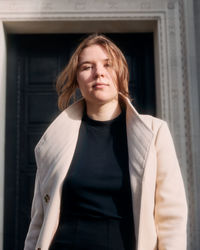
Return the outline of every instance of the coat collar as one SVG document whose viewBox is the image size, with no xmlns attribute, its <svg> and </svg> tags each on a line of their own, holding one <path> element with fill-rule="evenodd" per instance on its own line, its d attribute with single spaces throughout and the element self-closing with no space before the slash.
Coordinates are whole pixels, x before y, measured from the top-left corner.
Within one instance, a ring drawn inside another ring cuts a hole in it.
<svg viewBox="0 0 200 250">
<path fill-rule="evenodd" d="M 75 148 L 77 140 L 82 117 L 83 113 L 84 105 L 84 99 L 81 99 L 64 110 L 54 121 L 48 128 L 40 140 L 36 148 L 36 156 L 44 158 L 45 156 L 46 164 L 48 161 L 50 165 L 55 165 L 55 162 L 62 158 L 63 154 L 67 155 L 66 154 L 65 150 L 70 147 Z M 120 93 L 120 97 L 126 107 L 127 140 L 128 142 L 129 157 L 131 169 L 134 171 L 134 175 L 138 177 L 142 177 L 144 169 L 145 158 L 149 149 L 153 136 L 153 132 L 147 122 L 135 109 L 128 98 L 121 94 Z"/>
<path fill-rule="evenodd" d="M 128 99 L 123 97 L 126 104 L 126 114 L 127 136 L 128 147 L 129 161 L 129 167 L 130 177 L 132 196 L 134 221 L 135 229 L 136 241 L 138 242 L 139 231 L 140 225 L 139 226 L 140 220 L 140 214 L 142 195 L 142 183 L 145 167 L 145 165 L 153 138 L 153 132 L 150 127 L 150 126 L 144 116 L 139 115 Z"/>
<path fill-rule="evenodd" d="M 147 119 L 143 118 L 146 116 L 141 116 L 136 110 L 131 103 L 129 99 L 123 96 L 122 96 L 124 103 L 125 101 L 126 107 L 126 113 L 127 135 L 129 153 L 129 156 L 130 160 L 134 159 L 133 162 L 129 162 L 132 166 L 133 169 L 136 176 L 141 177 L 143 174 L 144 166 L 145 162 L 145 158 L 150 147 L 153 136 L 153 132 L 150 127 L 150 124 L 148 124 Z"/>
</svg>

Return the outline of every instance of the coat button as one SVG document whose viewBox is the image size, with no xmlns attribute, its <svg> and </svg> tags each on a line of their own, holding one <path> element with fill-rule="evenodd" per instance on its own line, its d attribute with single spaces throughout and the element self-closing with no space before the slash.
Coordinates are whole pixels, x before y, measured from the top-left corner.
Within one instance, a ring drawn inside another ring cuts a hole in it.
<svg viewBox="0 0 200 250">
<path fill-rule="evenodd" d="M 48 203 L 50 199 L 50 197 L 47 193 L 44 197 L 45 202 Z"/>
</svg>

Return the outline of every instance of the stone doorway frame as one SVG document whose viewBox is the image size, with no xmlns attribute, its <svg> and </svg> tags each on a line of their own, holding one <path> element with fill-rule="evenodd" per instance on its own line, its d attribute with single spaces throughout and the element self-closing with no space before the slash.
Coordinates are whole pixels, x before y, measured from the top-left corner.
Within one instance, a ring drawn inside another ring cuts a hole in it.
<svg viewBox="0 0 200 250">
<path fill-rule="evenodd" d="M 199 229 L 198 221 L 199 217 L 198 213 L 197 188 L 195 175 L 197 166 L 196 157 L 193 151 L 195 145 L 193 137 L 192 125 L 190 108 L 191 106 L 189 92 L 191 91 L 189 85 L 189 78 L 187 65 L 186 40 L 183 7 L 182 1 L 169 1 L 167 5 L 163 4 L 159 10 L 152 9 L 148 2 L 140 5 L 140 9 L 133 11 L 121 11 L 111 12 L 107 11 L 97 12 L 93 11 L 89 12 L 45 12 L 41 13 L 37 12 L 20 12 L 16 7 L 8 12 L 0 11 L 0 111 L 1 122 L 0 135 L 0 213 L 0 223 L 2 226 L 0 229 L 0 245 L 3 245 L 3 217 L 4 195 L 4 171 L 5 161 L 4 157 L 5 143 L 5 121 L 6 99 L 6 35 L 10 33 L 22 34 L 29 33 L 33 34 L 40 33 L 66 33 L 115 32 L 119 33 L 130 32 L 154 32 L 154 38 L 155 67 L 156 91 L 156 100 L 157 116 L 167 121 L 173 136 L 182 172 L 189 204 L 189 217 L 190 217 L 188 229 L 188 250 L 199 249 L 198 235 Z"/>
</svg>

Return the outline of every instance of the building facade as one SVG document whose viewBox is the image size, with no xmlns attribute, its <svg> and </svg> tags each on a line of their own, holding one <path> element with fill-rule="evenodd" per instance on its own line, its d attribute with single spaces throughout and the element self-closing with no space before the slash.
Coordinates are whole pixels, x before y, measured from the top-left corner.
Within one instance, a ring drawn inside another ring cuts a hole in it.
<svg viewBox="0 0 200 250">
<path fill-rule="evenodd" d="M 68 34 L 99 32 L 106 33 L 142 33 L 149 32 L 153 33 L 154 45 L 155 78 L 156 98 L 156 116 L 160 117 L 168 122 L 175 144 L 185 185 L 189 208 L 188 235 L 188 250 L 195 250 L 200 249 L 200 198 L 198 194 L 200 187 L 200 169 L 199 165 L 200 159 L 200 104 L 199 100 L 200 94 L 200 70 L 200 47 L 199 43 L 200 39 L 200 4 L 198 0 L 126 0 L 122 1 L 116 0 L 104 0 L 100 1 L 84 0 L 62 0 L 58 1 L 48 0 L 0 0 L 0 7 L 0 118 L 0 180 L 0 249 L 3 249 L 4 229 L 4 219 L 5 183 L 4 178 L 6 162 L 5 153 L 6 109 L 9 99 L 6 104 L 7 83 L 7 79 L 9 72 L 7 65 L 7 36 L 10 34 L 59 34 L 63 33 Z"/>
</svg>

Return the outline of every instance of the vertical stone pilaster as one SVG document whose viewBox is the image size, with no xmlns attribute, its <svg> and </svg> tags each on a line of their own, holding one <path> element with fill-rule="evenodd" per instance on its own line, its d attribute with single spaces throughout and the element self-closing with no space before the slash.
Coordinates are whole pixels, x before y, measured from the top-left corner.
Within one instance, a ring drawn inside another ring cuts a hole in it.
<svg viewBox="0 0 200 250">
<path fill-rule="evenodd" d="M 193 1 L 182 0 L 182 1 L 179 0 L 180 4 L 182 21 L 182 46 L 183 56 L 185 57 L 184 64 L 184 72 L 185 74 L 183 78 L 184 94 L 185 97 L 184 102 L 185 127 L 186 131 L 187 155 L 187 159 L 188 171 L 187 176 L 189 184 L 188 188 L 189 210 L 189 221 L 190 235 L 188 235 L 189 243 L 189 249 L 200 249 L 200 218 L 199 213 L 200 207 L 199 190 L 200 186 L 199 182 L 200 174 L 199 164 L 200 160 L 200 121 L 199 117 L 200 111 L 200 105 L 198 91 L 198 69 L 196 64 L 197 60 L 196 55 L 195 36 L 194 23 L 194 10 Z"/>
<path fill-rule="evenodd" d="M 6 45 L 4 29 L 3 24 L 0 20 L 0 125 L 0 175 L 0 249 L 3 249 L 3 233 L 4 203 L 4 169 L 5 163 L 4 165 L 5 141 L 5 121 L 6 91 Z"/>
<path fill-rule="evenodd" d="M 200 161 L 200 137 L 199 124 L 200 119 L 198 87 L 198 82 L 197 77 L 199 73 L 197 69 L 195 70 L 196 63 L 195 54 L 195 38 L 193 21 L 194 15 L 192 11 L 192 3 L 199 0 L 127 0 L 122 1 L 118 0 L 104 0 L 100 1 L 84 0 L 62 0 L 57 2 L 52 0 L 0 0 L 0 20 L 7 21 L 24 21 L 24 29 L 28 27 L 28 21 L 39 21 L 44 25 L 47 33 L 50 26 L 45 26 L 45 21 L 51 21 L 56 20 L 57 22 L 65 20 L 76 21 L 77 32 L 91 30 L 90 25 L 84 26 L 84 21 L 91 22 L 92 29 L 96 28 L 95 21 L 101 22 L 106 20 L 107 24 L 103 23 L 102 28 L 102 32 L 110 30 L 117 32 L 124 32 L 123 21 L 126 20 L 130 25 L 128 32 L 134 32 L 130 28 L 135 26 L 134 21 L 142 21 L 146 22 L 154 20 L 158 26 L 155 30 L 156 78 L 156 87 L 158 116 L 168 121 L 175 143 L 186 188 L 189 206 L 189 213 L 188 236 L 189 241 L 188 250 L 195 250 L 200 249 L 200 244 L 198 234 L 200 234 L 200 218 L 199 214 L 200 206 L 200 199 L 198 194 L 200 173 L 199 163 Z M 6 47 L 5 36 L 2 22 L 0 22 L 0 117 L 1 121 L 0 130 L 0 207 L 0 225 L 3 225 L 3 196 L 4 154 L 5 110 L 6 68 Z M 0 244 L 2 241 L 2 228 L 0 228 Z M 119 22 L 114 24 L 113 20 Z M 141 28 L 137 26 L 137 31 Z M 40 26 L 34 26 L 37 32 L 36 28 Z M 65 29 L 64 32 L 70 32 Z M 57 29 L 62 32 L 62 29 Z"/>
</svg>

